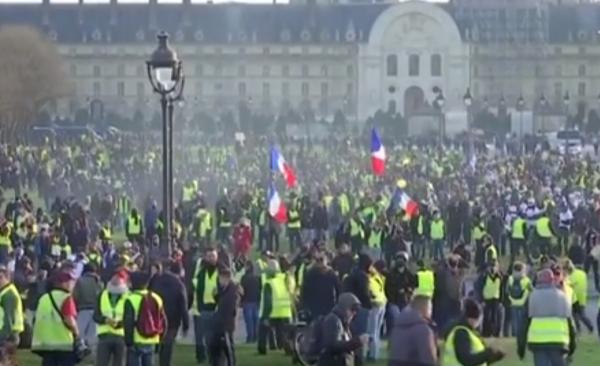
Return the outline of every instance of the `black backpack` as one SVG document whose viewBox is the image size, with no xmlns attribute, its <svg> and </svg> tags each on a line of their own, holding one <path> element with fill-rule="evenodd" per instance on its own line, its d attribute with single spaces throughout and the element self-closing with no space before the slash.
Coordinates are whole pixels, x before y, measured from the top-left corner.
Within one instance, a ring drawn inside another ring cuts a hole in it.
<svg viewBox="0 0 600 366">
<path fill-rule="evenodd" d="M 513 282 L 511 286 L 509 288 L 509 296 L 514 299 L 520 299 L 524 296 L 525 290 L 521 284 L 521 279 L 517 279 L 513 278 Z"/>
</svg>

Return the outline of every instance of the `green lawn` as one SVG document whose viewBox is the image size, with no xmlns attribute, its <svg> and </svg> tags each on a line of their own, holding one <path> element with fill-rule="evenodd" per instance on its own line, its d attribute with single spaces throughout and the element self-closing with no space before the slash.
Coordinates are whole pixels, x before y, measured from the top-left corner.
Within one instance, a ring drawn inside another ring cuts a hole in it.
<svg viewBox="0 0 600 366">
<path fill-rule="evenodd" d="M 238 366 L 268 366 L 291 365 L 291 360 L 279 352 L 275 353 L 273 352 L 266 356 L 257 356 L 255 347 L 251 347 L 243 345 L 238 347 L 237 354 Z M 600 352 L 597 348 L 599 344 L 597 338 L 590 336 L 583 336 L 579 344 L 577 351 L 571 366 L 591 366 L 597 364 L 600 357 Z M 504 366 L 531 366 L 533 361 L 529 358 L 523 362 L 519 361 L 515 351 L 514 340 L 506 340 L 489 340 L 489 343 L 494 344 L 505 350 L 508 356 L 505 360 L 495 365 Z M 179 346 L 175 352 L 173 365 L 180 366 L 195 366 L 194 353 L 192 346 Z M 22 352 L 19 358 L 21 365 L 31 366 L 40 365 L 41 363 L 38 357 L 28 352 Z M 386 362 L 380 362 L 376 366 L 383 366 Z M 89 362 L 82 365 L 90 364 Z"/>
</svg>

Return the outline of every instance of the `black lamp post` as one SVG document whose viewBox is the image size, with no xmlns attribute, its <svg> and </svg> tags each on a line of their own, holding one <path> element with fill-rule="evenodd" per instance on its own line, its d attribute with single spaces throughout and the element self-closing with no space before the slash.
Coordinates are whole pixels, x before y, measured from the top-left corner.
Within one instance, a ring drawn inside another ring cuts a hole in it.
<svg viewBox="0 0 600 366">
<path fill-rule="evenodd" d="M 568 91 L 566 91 L 564 96 L 563 99 L 564 108 L 565 118 L 565 128 L 569 128 L 569 112 L 570 100 L 570 96 Z"/>
<path fill-rule="evenodd" d="M 547 99 L 546 99 L 544 94 L 542 92 L 542 96 L 541 94 L 539 102 L 540 104 L 540 112 L 542 119 L 541 132 L 544 133 L 546 132 L 545 125 L 545 118 L 547 102 Z"/>
<path fill-rule="evenodd" d="M 473 147 L 472 124 L 472 113 L 471 108 L 473 100 L 470 92 L 470 88 L 467 88 L 465 95 L 464 94 L 463 99 L 467 114 L 467 127 L 469 147 L 471 155 L 473 152 Z"/>
<path fill-rule="evenodd" d="M 148 77 L 154 92 L 160 95 L 160 99 L 162 114 L 163 146 L 163 227 L 162 247 L 166 255 L 171 256 L 172 244 L 173 192 L 173 169 L 172 165 L 173 157 L 173 115 L 174 105 L 177 101 L 181 100 L 185 82 L 181 61 L 179 60 L 175 51 L 169 47 L 167 33 L 161 31 L 157 36 L 158 46 L 146 63 Z"/>
<path fill-rule="evenodd" d="M 445 104 L 445 99 L 443 95 L 443 91 L 441 89 L 437 88 L 437 95 L 434 101 L 434 107 L 438 110 L 439 114 L 439 139 L 440 145 L 443 145 L 443 141 L 445 136 L 445 132 L 444 119 L 443 108 Z"/>
<path fill-rule="evenodd" d="M 523 114 L 525 106 L 525 101 L 522 95 L 522 94 L 518 96 L 517 105 L 517 110 L 519 111 L 520 121 L 519 132 L 520 130 L 519 137 L 522 138 L 523 136 Z"/>
</svg>

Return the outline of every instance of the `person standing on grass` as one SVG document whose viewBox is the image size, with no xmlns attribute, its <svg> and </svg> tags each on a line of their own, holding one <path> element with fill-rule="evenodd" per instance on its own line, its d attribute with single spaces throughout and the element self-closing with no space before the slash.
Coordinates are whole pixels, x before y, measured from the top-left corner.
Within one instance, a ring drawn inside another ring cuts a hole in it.
<svg viewBox="0 0 600 366">
<path fill-rule="evenodd" d="M 258 309 L 260 301 L 261 291 L 260 277 L 255 272 L 253 261 L 247 261 L 245 265 L 245 272 L 241 279 L 242 295 L 241 300 L 244 320 L 246 328 L 246 343 L 254 343 L 257 341 L 258 321 Z"/>
<path fill-rule="evenodd" d="M 236 366 L 236 360 L 234 344 L 234 338 L 235 326 L 239 296 L 238 288 L 232 279 L 232 272 L 228 269 L 221 269 L 219 272 L 219 288 L 216 296 L 217 300 L 217 305 L 212 320 L 211 329 L 212 327 L 211 338 L 208 343 L 210 366 Z"/>
<path fill-rule="evenodd" d="M 103 289 L 103 285 L 98 273 L 98 269 L 96 265 L 92 263 L 88 263 L 84 267 L 82 276 L 76 282 L 73 292 L 73 298 L 76 304 L 78 312 L 77 323 L 82 337 L 90 347 L 93 351 L 97 343 L 96 324 L 93 319 L 94 311 L 99 296 Z"/>
</svg>

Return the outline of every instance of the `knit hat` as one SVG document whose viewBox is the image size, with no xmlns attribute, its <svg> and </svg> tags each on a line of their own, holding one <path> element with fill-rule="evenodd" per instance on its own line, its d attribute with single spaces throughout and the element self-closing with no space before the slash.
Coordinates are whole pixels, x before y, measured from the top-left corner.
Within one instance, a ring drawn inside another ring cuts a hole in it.
<svg viewBox="0 0 600 366">
<path fill-rule="evenodd" d="M 464 314 L 467 319 L 479 319 L 481 315 L 481 310 L 479 305 L 475 300 L 468 298 L 464 300 L 463 305 L 463 310 Z"/>
<path fill-rule="evenodd" d="M 540 271 L 537 274 L 536 280 L 537 284 L 541 284 L 550 285 L 554 283 L 554 276 L 553 272 L 549 269 L 544 269 Z"/>
</svg>

